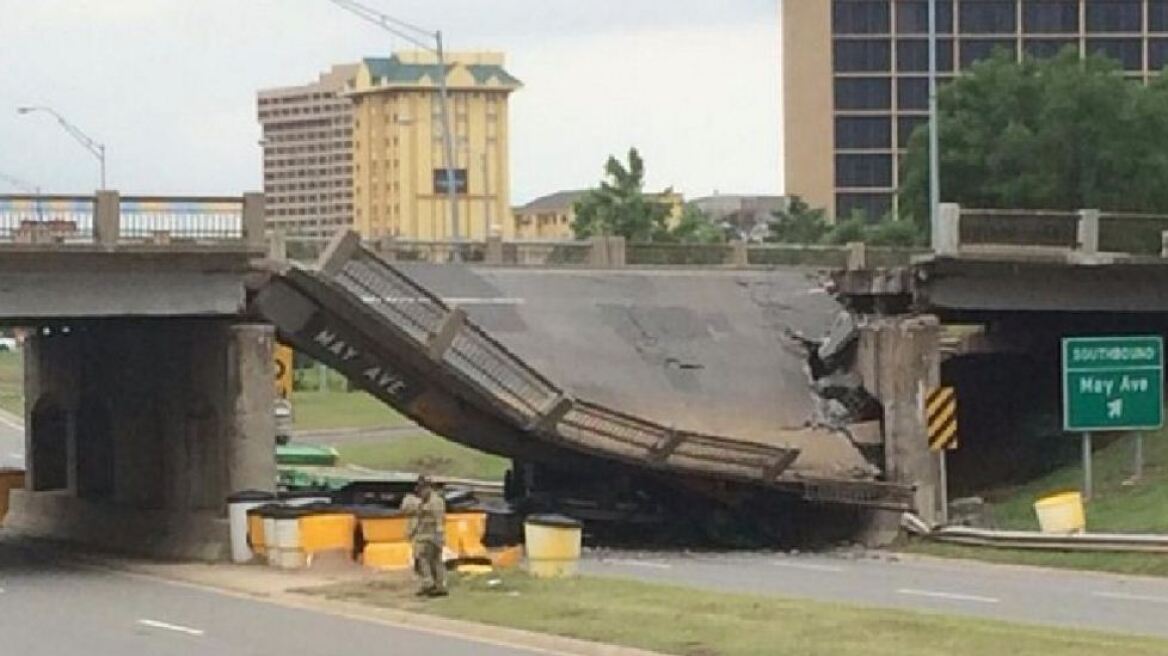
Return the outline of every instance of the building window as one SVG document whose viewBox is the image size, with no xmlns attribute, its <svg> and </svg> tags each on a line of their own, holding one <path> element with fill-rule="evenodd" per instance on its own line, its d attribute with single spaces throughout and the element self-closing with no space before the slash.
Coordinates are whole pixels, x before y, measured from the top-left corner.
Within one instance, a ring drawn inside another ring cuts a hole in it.
<svg viewBox="0 0 1168 656">
<path fill-rule="evenodd" d="M 962 33 L 973 34 L 1007 34 L 1016 32 L 1016 7 L 1015 0 L 982 0 L 978 2 L 962 2 L 960 6 L 960 29 Z"/>
<path fill-rule="evenodd" d="M 907 148 L 914 132 L 923 126 L 927 126 L 928 118 L 920 116 L 902 116 L 898 118 L 898 147 L 903 148 Z"/>
<path fill-rule="evenodd" d="M 889 32 L 890 22 L 890 13 L 889 0 L 833 0 L 833 33 L 838 34 L 885 34 Z"/>
<path fill-rule="evenodd" d="M 891 144 L 891 119 L 887 117 L 866 117 L 836 117 L 835 122 L 835 148 L 840 149 L 856 149 L 889 148 Z"/>
<path fill-rule="evenodd" d="M 435 194 L 445 194 L 449 192 L 447 170 L 443 168 L 433 170 L 433 189 Z M 467 169 L 454 169 L 455 191 L 456 194 L 467 194 Z"/>
<path fill-rule="evenodd" d="M 834 101 L 836 110 L 885 110 L 891 107 L 891 83 L 889 78 L 842 78 L 834 80 Z"/>
<path fill-rule="evenodd" d="M 928 106 L 929 87 L 927 78 L 900 78 L 897 82 L 897 108 L 903 110 L 925 110 Z"/>
<path fill-rule="evenodd" d="M 1079 32 L 1079 0 L 1032 0 L 1023 4 L 1023 19 L 1024 31 L 1028 33 L 1055 33 L 1071 34 Z"/>
<path fill-rule="evenodd" d="M 1149 0 L 1148 7 L 1148 25 L 1149 31 L 1156 32 L 1164 32 L 1168 31 L 1168 0 Z"/>
<path fill-rule="evenodd" d="M 1086 3 L 1087 32 L 1140 32 L 1142 23 L 1142 0 L 1106 0 Z"/>
<path fill-rule="evenodd" d="M 902 34 L 928 34 L 928 0 L 902 0 L 897 4 L 896 13 L 897 33 Z M 953 30 L 953 7 L 952 0 L 937 0 L 937 19 L 938 33 L 945 34 L 951 34 Z"/>
<path fill-rule="evenodd" d="M 927 39 L 912 39 L 910 40 L 898 40 L 897 45 L 897 70 L 903 72 L 928 72 L 929 53 Z M 947 72 L 953 70 L 953 41 L 949 39 L 938 40 L 937 49 L 937 70 Z"/>
<path fill-rule="evenodd" d="M 1087 51 L 1091 54 L 1100 54 L 1118 61 L 1126 71 L 1141 71 L 1143 67 L 1143 47 L 1141 39 L 1087 39 Z"/>
<path fill-rule="evenodd" d="M 833 44 L 834 68 L 837 72 L 861 72 L 886 71 L 890 69 L 891 53 L 890 43 L 886 40 L 838 40 Z"/>
<path fill-rule="evenodd" d="M 836 209 L 837 217 L 847 218 L 857 214 L 861 215 L 869 221 L 876 221 L 891 213 L 892 207 L 892 194 L 854 193 L 844 193 L 836 195 Z"/>
<path fill-rule="evenodd" d="M 886 188 L 892 185 L 892 155 L 841 154 L 835 156 L 836 174 L 836 186 L 846 188 Z"/>
<path fill-rule="evenodd" d="M 1016 41 L 1001 39 L 978 39 L 976 40 L 963 40 L 960 44 L 960 59 L 962 69 L 967 69 L 977 62 L 988 59 L 1000 52 L 1012 58 L 1016 58 Z"/>
<path fill-rule="evenodd" d="M 1168 39 L 1149 39 L 1148 46 L 1148 68 L 1152 71 L 1160 71 L 1168 65 Z"/>
<path fill-rule="evenodd" d="M 1064 39 L 1029 39 L 1024 42 L 1024 54 L 1032 58 L 1039 59 L 1053 57 L 1059 54 L 1066 48 L 1073 48 L 1077 53 L 1079 44 L 1078 40 Z"/>
</svg>

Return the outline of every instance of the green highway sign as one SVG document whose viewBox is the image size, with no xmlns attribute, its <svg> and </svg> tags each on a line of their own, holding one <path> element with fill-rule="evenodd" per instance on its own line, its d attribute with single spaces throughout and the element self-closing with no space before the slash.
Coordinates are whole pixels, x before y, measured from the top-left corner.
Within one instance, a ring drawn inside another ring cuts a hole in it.
<svg viewBox="0 0 1168 656">
<path fill-rule="evenodd" d="M 1093 431 L 1147 430 L 1158 429 L 1163 425 L 1163 339 L 1159 336 L 1065 338 L 1062 342 L 1063 409 L 1065 430 L 1082 432 Z"/>
</svg>

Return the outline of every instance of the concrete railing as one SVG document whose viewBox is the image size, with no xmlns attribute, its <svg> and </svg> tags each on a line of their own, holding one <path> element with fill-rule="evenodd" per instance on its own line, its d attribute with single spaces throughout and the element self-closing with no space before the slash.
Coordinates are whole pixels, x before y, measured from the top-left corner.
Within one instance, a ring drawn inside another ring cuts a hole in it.
<svg viewBox="0 0 1168 656">
<path fill-rule="evenodd" d="M 1168 215 L 1133 214 L 1086 209 L 1074 211 L 975 209 L 963 208 L 956 204 L 941 204 L 938 227 L 933 236 L 933 250 L 937 255 L 954 256 L 967 252 L 1001 249 L 1051 250 L 1088 255 L 1103 253 L 1167 257 L 1168 253 Z"/>
<path fill-rule="evenodd" d="M 925 253 L 924 249 L 868 246 L 858 251 L 856 245 L 833 246 L 819 245 L 726 243 L 722 244 L 628 243 L 621 237 L 599 237 L 586 240 L 568 241 L 505 241 L 495 238 L 477 242 L 462 242 L 457 248 L 463 262 L 493 266 L 582 267 L 600 268 L 647 267 L 763 268 L 781 266 L 825 268 L 888 268 L 908 265 L 913 257 Z M 448 263 L 456 247 L 450 242 L 396 240 L 386 238 L 368 245 L 388 261 Z M 275 235 L 273 257 L 281 260 L 281 253 L 294 260 L 313 261 L 323 250 L 326 240 L 320 238 L 286 237 Z"/>
<path fill-rule="evenodd" d="M 264 221 L 263 194 L 246 194 L 241 197 L 123 197 L 116 191 L 102 191 L 93 196 L 50 196 L 16 195 L 0 196 L 0 243 L 43 244 L 90 244 L 111 247 L 130 244 L 173 245 L 217 245 L 240 244 L 259 250 L 267 249 Z"/>
</svg>

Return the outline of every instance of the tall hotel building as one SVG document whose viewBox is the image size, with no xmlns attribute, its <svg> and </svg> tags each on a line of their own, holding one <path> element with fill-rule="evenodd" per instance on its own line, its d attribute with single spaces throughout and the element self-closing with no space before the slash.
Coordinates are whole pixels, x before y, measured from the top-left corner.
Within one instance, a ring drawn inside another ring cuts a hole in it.
<svg viewBox="0 0 1168 656">
<path fill-rule="evenodd" d="M 913 130 L 927 122 L 928 0 L 781 0 L 786 194 L 801 196 L 814 207 L 827 207 L 831 216 L 846 217 L 858 210 L 876 219 L 893 210 L 899 181 L 899 163 Z M 1168 64 L 1168 0 L 938 0 L 938 69 L 942 83 L 1001 48 L 1019 58 L 1050 56 L 1069 46 L 1081 53 L 1102 53 L 1119 61 L 1128 77 L 1145 82 Z"/>
</svg>

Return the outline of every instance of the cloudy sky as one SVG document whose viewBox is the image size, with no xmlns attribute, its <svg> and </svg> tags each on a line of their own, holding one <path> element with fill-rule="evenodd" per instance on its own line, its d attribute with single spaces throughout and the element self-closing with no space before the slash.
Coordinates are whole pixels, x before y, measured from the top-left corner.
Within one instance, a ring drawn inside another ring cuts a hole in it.
<svg viewBox="0 0 1168 656">
<path fill-rule="evenodd" d="M 110 186 L 126 193 L 237 193 L 262 186 L 254 94 L 260 88 L 308 82 L 330 64 L 355 60 L 408 46 L 322 0 L 0 0 L 0 171 L 57 192 L 82 192 L 97 186 L 97 165 L 46 116 L 17 116 L 15 106 L 49 104 L 109 147 Z M 526 84 L 512 99 L 512 192 L 515 203 L 559 189 L 593 185 L 608 154 L 636 145 L 645 155 L 650 187 L 673 186 L 692 197 L 718 191 L 775 193 L 780 190 L 778 2 L 769 0 L 363 0 L 367 4 L 416 24 L 443 29 L 451 49 L 495 49 L 507 52 L 509 69 Z M 0 193 L 13 190 L 0 179 Z"/>
</svg>

